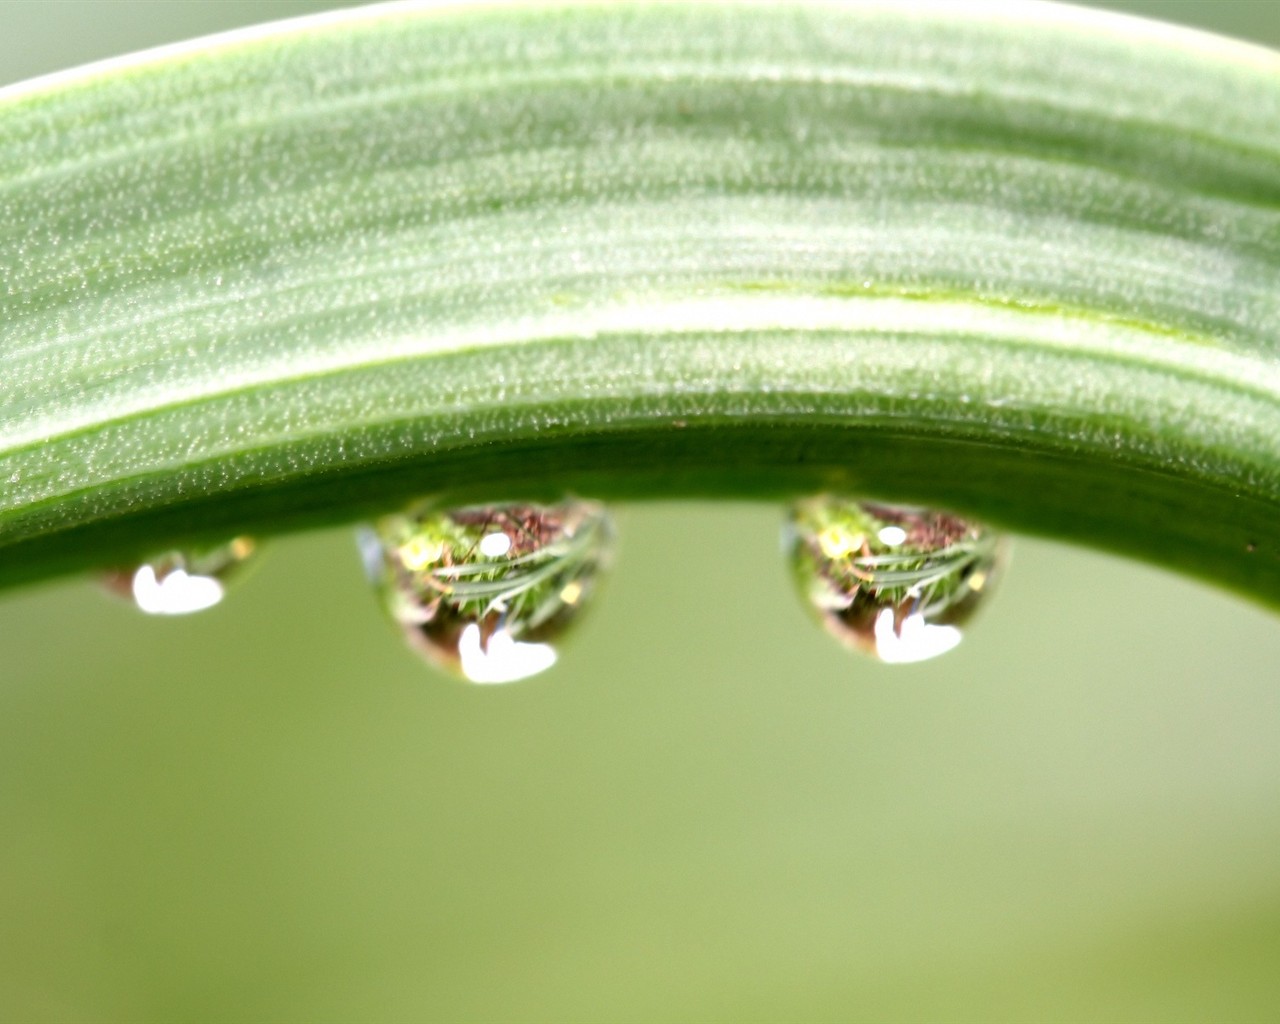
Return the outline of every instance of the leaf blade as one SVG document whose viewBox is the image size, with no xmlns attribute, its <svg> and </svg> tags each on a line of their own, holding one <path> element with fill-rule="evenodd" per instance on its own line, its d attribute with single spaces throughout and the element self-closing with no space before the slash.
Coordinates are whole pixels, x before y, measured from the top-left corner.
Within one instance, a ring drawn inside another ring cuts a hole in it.
<svg viewBox="0 0 1280 1024">
<path fill-rule="evenodd" d="M 1280 605 L 1280 150 L 1280 61 L 1185 34 L 1129 40 L 1133 22 L 1041 11 L 972 23 L 937 7 L 531 7 L 443 11 L 404 5 L 0 98 L 0 226 L 5 374 L 0 386 L 0 583 L 111 559 L 178 537 L 342 520 L 425 490 L 480 494 L 504 487 L 577 487 L 598 495 L 775 494 L 806 488 L 870 489 L 982 513 L 998 523 L 1094 543 L 1191 571 Z"/>
</svg>

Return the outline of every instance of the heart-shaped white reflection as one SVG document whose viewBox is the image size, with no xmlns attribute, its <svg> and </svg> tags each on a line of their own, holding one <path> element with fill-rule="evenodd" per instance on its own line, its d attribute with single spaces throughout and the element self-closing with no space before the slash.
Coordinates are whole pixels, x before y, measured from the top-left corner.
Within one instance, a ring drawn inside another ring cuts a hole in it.
<svg viewBox="0 0 1280 1024">
<path fill-rule="evenodd" d="M 956 647 L 962 639 L 962 630 L 950 625 L 930 624 L 920 613 L 909 615 L 895 629 L 895 609 L 886 607 L 877 614 L 874 627 L 877 656 L 886 663 L 904 664 L 931 659 Z"/>
<path fill-rule="evenodd" d="M 135 572 L 132 582 L 133 597 L 138 607 L 146 613 L 161 615 L 177 615 L 193 613 L 212 607 L 221 601 L 226 591 L 217 579 L 207 576 L 191 575 L 181 568 L 177 568 L 158 578 L 152 565 L 143 565 Z"/>
<path fill-rule="evenodd" d="M 487 645 L 482 646 L 480 626 L 474 622 L 465 627 L 460 636 L 457 649 L 462 673 L 473 683 L 498 684 L 519 681 L 546 670 L 554 664 L 558 657 L 550 644 L 517 642 L 506 629 L 498 629 L 490 636 Z"/>
</svg>

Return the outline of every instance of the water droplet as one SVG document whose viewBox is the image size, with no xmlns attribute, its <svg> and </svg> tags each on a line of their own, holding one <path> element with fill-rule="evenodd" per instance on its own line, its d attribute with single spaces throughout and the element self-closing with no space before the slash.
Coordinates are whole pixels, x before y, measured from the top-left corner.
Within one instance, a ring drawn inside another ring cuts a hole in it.
<svg viewBox="0 0 1280 1024">
<path fill-rule="evenodd" d="M 955 647 L 962 638 L 961 628 L 993 584 L 1004 559 L 1005 541 L 985 526 L 942 511 L 826 496 L 796 503 L 784 530 L 784 541 L 801 593 L 831 633 L 847 644 L 889 663 L 908 663 L 936 657 Z"/>
<path fill-rule="evenodd" d="M 254 552 L 256 543 L 248 537 L 238 537 L 222 545 L 172 550 L 148 559 L 136 567 L 110 570 L 103 574 L 102 581 L 108 590 L 131 601 L 143 612 L 156 615 L 182 615 L 204 610 L 218 604 L 224 596 L 228 584 Z"/>
<path fill-rule="evenodd" d="M 434 663 L 474 683 L 508 683 L 548 670 L 557 660 L 556 640 L 580 611 L 609 556 L 613 532 L 603 507 L 594 501 L 570 500 L 554 505 L 516 504 L 445 508 L 428 504 L 401 515 L 388 516 L 360 531 L 359 541 L 367 572 L 391 618 L 400 625 L 411 644 Z"/>
</svg>

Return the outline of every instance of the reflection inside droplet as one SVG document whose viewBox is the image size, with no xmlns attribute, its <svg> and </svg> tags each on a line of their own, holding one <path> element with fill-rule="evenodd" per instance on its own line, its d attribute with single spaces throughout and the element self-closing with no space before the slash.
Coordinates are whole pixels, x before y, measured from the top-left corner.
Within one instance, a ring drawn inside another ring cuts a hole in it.
<svg viewBox="0 0 1280 1024">
<path fill-rule="evenodd" d="M 962 638 L 960 629 L 952 625 L 930 624 L 921 613 L 910 614 L 897 624 L 895 609 L 884 607 L 876 617 L 874 630 L 876 655 L 886 663 L 901 664 L 927 660 L 947 652 L 959 644 Z"/>
<path fill-rule="evenodd" d="M 900 545 L 907 539 L 907 533 L 902 527 L 894 525 L 884 527 L 878 531 L 877 537 L 884 545 L 892 547 Z"/>
<path fill-rule="evenodd" d="M 223 545 L 169 551 L 151 558 L 133 569 L 115 569 L 104 574 L 102 580 L 107 589 L 131 601 L 143 612 L 155 615 L 184 615 L 211 608 L 223 599 L 228 584 L 254 552 L 255 544 L 249 537 L 238 537 Z"/>
<path fill-rule="evenodd" d="M 385 517 L 358 535 L 366 570 L 377 589 L 382 604 L 413 645 L 435 663 L 475 683 L 510 683 L 547 670 L 558 660 L 555 643 L 579 612 L 608 558 L 612 533 L 603 507 L 596 502 L 570 500 L 554 505 L 514 504 L 450 508 L 424 504 L 404 514 Z"/>
<path fill-rule="evenodd" d="M 458 649 L 459 666 L 463 675 L 471 682 L 481 684 L 501 684 L 520 680 L 542 672 L 554 665 L 557 659 L 555 649 L 549 644 L 516 641 L 505 627 L 496 629 L 484 643 L 479 623 L 471 623 L 464 628 L 459 638 Z"/>
<path fill-rule="evenodd" d="M 962 628 L 991 584 L 1003 559 L 1004 541 L 988 527 L 936 510 L 825 496 L 796 503 L 784 531 L 784 540 L 801 593 L 830 632 L 849 645 L 888 663 L 910 663 L 934 658 L 956 647 L 962 639 Z"/>
<path fill-rule="evenodd" d="M 480 540 L 479 547 L 481 553 L 490 558 L 500 558 L 508 553 L 513 543 L 505 532 L 496 532 L 488 534 Z"/>
</svg>

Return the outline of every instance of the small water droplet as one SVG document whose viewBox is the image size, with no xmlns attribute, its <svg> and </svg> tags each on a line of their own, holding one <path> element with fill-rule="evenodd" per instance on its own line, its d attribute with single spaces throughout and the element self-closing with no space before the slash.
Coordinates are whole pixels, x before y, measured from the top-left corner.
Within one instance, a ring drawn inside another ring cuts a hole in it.
<svg viewBox="0 0 1280 1024">
<path fill-rule="evenodd" d="M 256 546 L 250 537 L 237 537 L 227 543 L 215 546 L 172 550 L 150 558 L 135 567 L 110 570 L 103 574 L 102 582 L 109 591 L 131 601 L 143 612 L 156 615 L 181 615 L 205 610 L 219 603 L 225 595 L 227 585 L 253 554 Z"/>
<path fill-rule="evenodd" d="M 400 625 L 411 644 L 434 663 L 474 683 L 505 683 L 524 679 L 550 668 L 558 658 L 554 643 L 580 611 L 609 556 L 613 533 L 603 506 L 591 501 L 569 500 L 556 505 L 512 504 L 446 508 L 427 504 L 403 514 L 386 517 L 360 531 L 358 539 L 367 572 L 391 618 Z"/>
<path fill-rule="evenodd" d="M 962 638 L 961 628 L 991 588 L 1004 559 L 1005 541 L 987 527 L 945 512 L 820 495 L 794 504 L 784 531 L 784 543 L 802 594 L 827 628 L 845 644 L 890 663 L 908 663 L 936 657 L 955 647 Z"/>
</svg>

